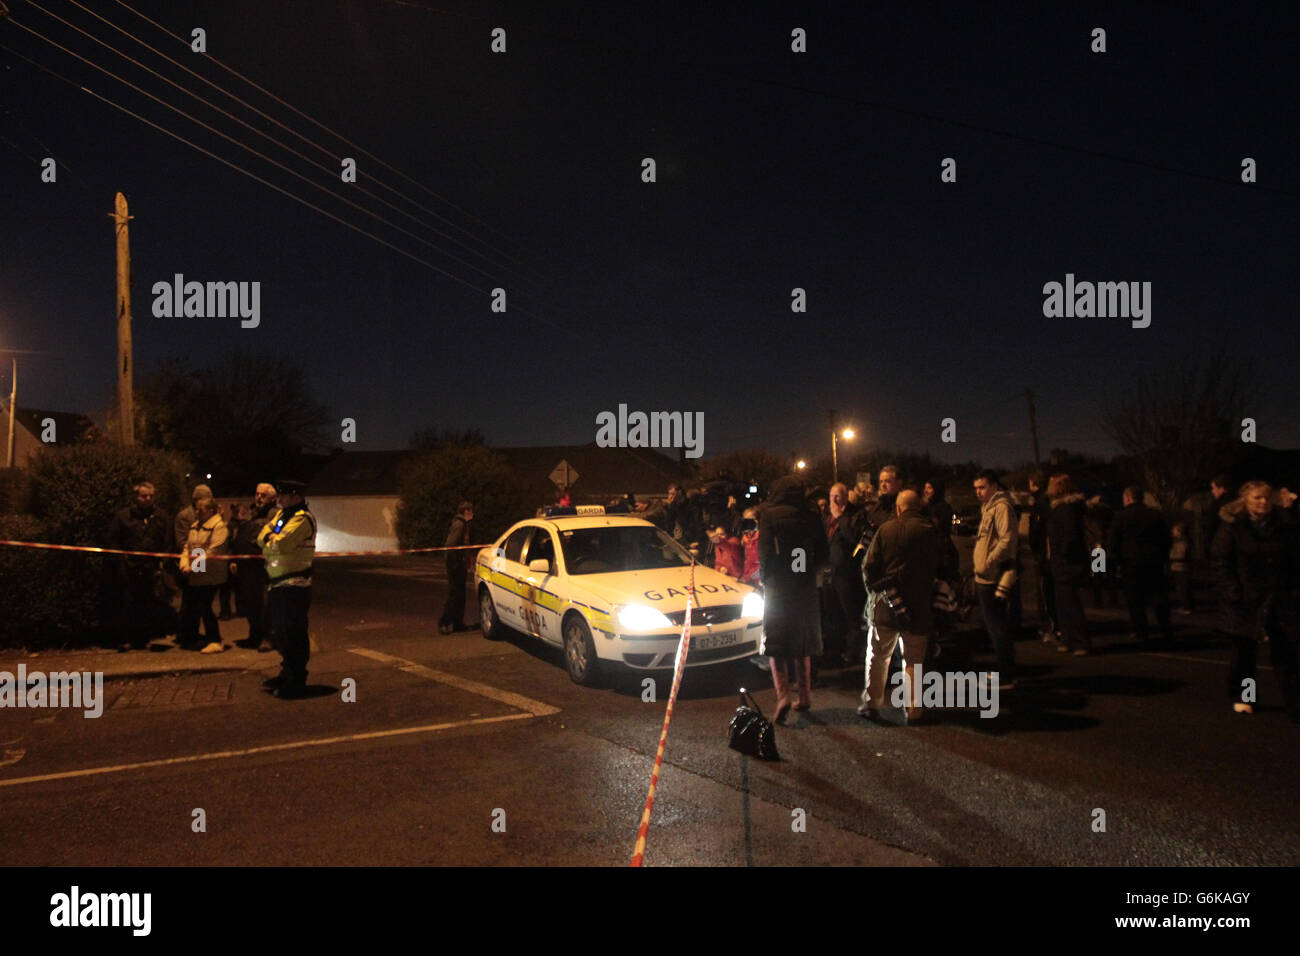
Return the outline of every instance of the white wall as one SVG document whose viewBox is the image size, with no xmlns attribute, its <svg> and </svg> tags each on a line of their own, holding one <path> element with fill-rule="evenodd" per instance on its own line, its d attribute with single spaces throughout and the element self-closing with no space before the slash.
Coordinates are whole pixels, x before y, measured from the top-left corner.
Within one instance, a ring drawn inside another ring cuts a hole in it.
<svg viewBox="0 0 1300 956">
<path fill-rule="evenodd" d="M 398 500 L 397 496 L 313 496 L 308 490 L 307 500 L 310 509 L 317 519 L 318 530 L 316 546 L 319 551 L 396 550 L 398 545 L 395 529 L 395 519 Z"/>
</svg>

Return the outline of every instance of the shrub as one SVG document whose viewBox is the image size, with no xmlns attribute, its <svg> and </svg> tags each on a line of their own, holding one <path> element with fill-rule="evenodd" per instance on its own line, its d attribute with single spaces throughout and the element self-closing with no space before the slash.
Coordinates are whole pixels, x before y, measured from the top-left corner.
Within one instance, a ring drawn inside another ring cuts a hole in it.
<svg viewBox="0 0 1300 956">
<path fill-rule="evenodd" d="M 184 487 L 187 462 L 167 452 L 105 443 L 45 449 L 31 463 L 20 505 L 26 513 L 0 516 L 0 537 L 11 540 L 28 540 L 48 543 L 102 546 L 113 513 L 133 500 L 132 484 L 141 479 L 155 483 L 155 505 L 171 517 L 188 494 Z M 103 602 L 104 558 L 93 554 L 0 546 L 0 644 L 7 646 L 60 646 L 67 643 L 84 644 L 100 635 Z"/>
<path fill-rule="evenodd" d="M 504 457 L 482 446 L 447 446 L 410 459 L 401 467 L 398 479 L 399 500 L 396 523 L 400 546 L 404 548 L 443 546 L 457 506 L 462 500 L 469 500 L 476 507 L 472 533 L 476 543 L 486 543 L 496 538 L 514 522 L 533 514 L 534 509 L 524 485 L 511 471 Z"/>
</svg>

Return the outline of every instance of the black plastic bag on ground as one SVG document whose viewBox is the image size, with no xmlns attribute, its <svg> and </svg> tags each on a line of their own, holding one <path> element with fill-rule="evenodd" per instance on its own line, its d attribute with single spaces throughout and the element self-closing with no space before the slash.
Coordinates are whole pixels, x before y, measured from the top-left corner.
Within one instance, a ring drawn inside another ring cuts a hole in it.
<svg viewBox="0 0 1300 956">
<path fill-rule="evenodd" d="M 756 703 L 746 689 L 740 688 L 740 704 L 729 722 L 729 747 L 747 755 L 764 760 L 781 760 L 776 746 L 774 725 L 764 718 Z"/>
</svg>

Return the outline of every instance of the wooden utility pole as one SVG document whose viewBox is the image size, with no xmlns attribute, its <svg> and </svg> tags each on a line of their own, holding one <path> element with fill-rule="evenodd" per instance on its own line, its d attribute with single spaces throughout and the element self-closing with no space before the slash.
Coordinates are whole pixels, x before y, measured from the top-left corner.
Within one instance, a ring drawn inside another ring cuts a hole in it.
<svg viewBox="0 0 1300 956">
<path fill-rule="evenodd" d="M 12 360 L 12 382 L 9 406 L 8 425 L 7 458 L 7 467 L 12 468 L 14 464 L 15 444 L 15 414 L 17 379 L 16 356 Z"/>
<path fill-rule="evenodd" d="M 134 446 L 132 346 L 130 302 L 130 261 L 128 223 L 130 218 L 126 198 L 118 191 L 115 201 L 115 221 L 117 264 L 116 278 L 117 290 L 117 337 L 118 345 L 117 386 L 119 405 L 119 423 L 121 444 L 128 447 Z"/>
<path fill-rule="evenodd" d="M 1037 430 L 1035 409 L 1032 392 L 1027 386 L 1025 392 L 1027 401 L 1033 446 L 1034 460 L 1036 467 L 1041 468 L 1042 461 L 1041 457 Z"/>
</svg>

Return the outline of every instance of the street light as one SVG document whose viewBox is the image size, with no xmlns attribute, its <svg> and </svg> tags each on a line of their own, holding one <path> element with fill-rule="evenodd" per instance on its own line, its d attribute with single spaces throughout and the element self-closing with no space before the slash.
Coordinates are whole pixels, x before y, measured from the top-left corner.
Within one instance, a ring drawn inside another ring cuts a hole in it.
<svg viewBox="0 0 1300 956">
<path fill-rule="evenodd" d="M 852 440 L 856 434 L 852 428 L 837 429 L 835 410 L 830 410 L 829 415 L 831 426 L 833 472 L 833 483 L 838 483 L 838 441 L 841 437 L 846 440 Z"/>
</svg>

